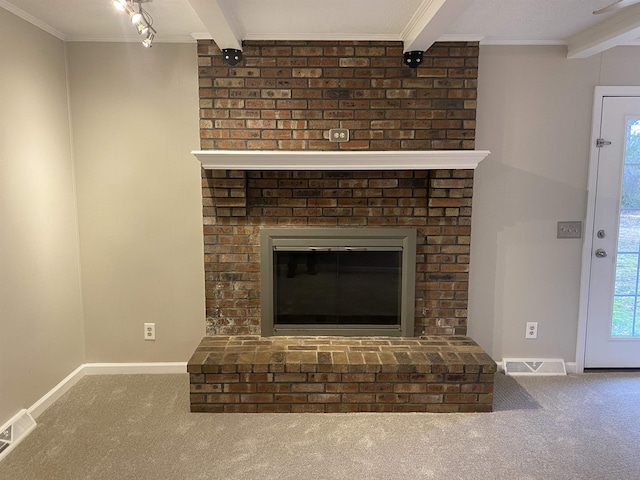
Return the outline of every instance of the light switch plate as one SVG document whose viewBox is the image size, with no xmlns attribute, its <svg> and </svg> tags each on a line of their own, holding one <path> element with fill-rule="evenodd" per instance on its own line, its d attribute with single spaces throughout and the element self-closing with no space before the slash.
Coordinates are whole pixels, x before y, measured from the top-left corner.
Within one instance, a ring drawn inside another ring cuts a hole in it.
<svg viewBox="0 0 640 480">
<path fill-rule="evenodd" d="M 557 238 L 562 239 L 581 238 L 582 230 L 582 221 L 559 221 L 557 225 Z"/>
</svg>

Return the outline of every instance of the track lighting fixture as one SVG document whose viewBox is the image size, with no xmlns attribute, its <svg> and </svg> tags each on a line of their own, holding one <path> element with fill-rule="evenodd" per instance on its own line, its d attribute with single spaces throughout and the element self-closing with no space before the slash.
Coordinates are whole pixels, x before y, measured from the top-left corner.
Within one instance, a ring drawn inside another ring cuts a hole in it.
<svg viewBox="0 0 640 480">
<path fill-rule="evenodd" d="M 113 0 L 114 7 L 118 10 L 124 12 L 126 7 L 126 2 L 122 2 L 119 0 Z"/>
<path fill-rule="evenodd" d="M 147 36 L 143 39 L 142 43 L 144 47 L 148 48 L 152 47 L 152 44 L 155 33 L 149 32 Z"/>
<path fill-rule="evenodd" d="M 243 58 L 241 50 L 229 48 L 225 48 L 227 49 L 222 49 L 224 62 L 225 61 L 228 65 L 233 66 L 239 63 Z"/>
<path fill-rule="evenodd" d="M 139 34 L 144 37 L 142 41 L 143 46 L 150 48 L 157 31 L 152 27 L 153 19 L 149 13 L 143 8 L 141 4 L 150 2 L 152 0 L 113 0 L 114 8 L 129 15 L 131 21 Z"/>
<path fill-rule="evenodd" d="M 409 51 L 404 53 L 404 63 L 412 68 L 416 68 L 422 63 L 423 59 L 423 51 L 416 50 L 414 51 Z"/>
</svg>

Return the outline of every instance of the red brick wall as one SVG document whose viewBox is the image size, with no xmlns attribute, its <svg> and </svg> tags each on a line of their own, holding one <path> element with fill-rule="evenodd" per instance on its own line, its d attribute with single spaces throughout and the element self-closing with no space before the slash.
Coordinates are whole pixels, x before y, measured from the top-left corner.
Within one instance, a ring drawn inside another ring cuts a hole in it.
<svg viewBox="0 0 640 480">
<path fill-rule="evenodd" d="M 215 44 L 203 40 L 198 45 L 200 72 L 201 149 L 363 150 L 474 149 L 478 48 L 476 43 L 439 43 L 426 52 L 424 64 L 415 70 L 403 65 L 400 42 L 246 42 L 243 65 L 226 67 Z M 438 170 L 430 171 L 363 171 L 329 172 L 307 171 L 203 171 L 203 185 L 207 326 L 207 334 L 260 334 L 259 232 L 260 226 L 416 226 L 418 231 L 416 278 L 416 334 L 466 334 L 466 325 L 471 205 L 473 174 L 472 170 Z M 344 143 L 329 143 L 329 128 L 349 128 L 352 141 Z"/>
<path fill-rule="evenodd" d="M 245 42 L 243 63 L 233 67 L 226 65 L 217 46 L 212 41 L 200 41 L 198 45 L 199 60 L 201 121 L 201 149 L 329 150 L 474 149 L 478 53 L 477 42 L 437 43 L 425 53 L 422 67 L 412 69 L 403 65 L 402 42 Z M 328 131 L 332 128 L 346 128 L 350 130 L 352 140 L 345 143 L 328 143 Z"/>
</svg>

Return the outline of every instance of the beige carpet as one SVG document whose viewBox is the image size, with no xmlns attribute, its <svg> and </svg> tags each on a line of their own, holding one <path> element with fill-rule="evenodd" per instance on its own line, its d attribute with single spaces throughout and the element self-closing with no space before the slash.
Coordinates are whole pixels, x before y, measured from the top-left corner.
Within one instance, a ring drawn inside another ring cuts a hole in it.
<svg viewBox="0 0 640 480">
<path fill-rule="evenodd" d="M 151 479 L 485 479 L 497 480 L 558 479 L 640 479 L 640 373 L 592 373 L 578 376 L 533 378 L 497 376 L 495 413 L 485 414 L 192 414 L 188 410 L 188 379 L 186 375 L 133 375 L 84 377 L 77 385 L 38 419 L 38 427 L 0 463 L 0 480 Z"/>
</svg>

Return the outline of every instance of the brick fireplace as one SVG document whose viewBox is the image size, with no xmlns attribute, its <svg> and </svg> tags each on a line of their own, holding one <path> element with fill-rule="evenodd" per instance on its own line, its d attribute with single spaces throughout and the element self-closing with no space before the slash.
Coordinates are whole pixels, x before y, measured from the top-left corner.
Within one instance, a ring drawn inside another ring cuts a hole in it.
<svg viewBox="0 0 640 480">
<path fill-rule="evenodd" d="M 475 42 L 438 43 L 425 53 L 423 65 L 415 70 L 403 65 L 401 42 L 245 42 L 243 66 L 229 67 L 223 61 L 218 47 L 210 41 L 199 41 L 201 149 L 257 150 L 470 150 L 474 149 L 478 48 Z M 318 171 L 275 171 L 203 170 L 203 190 L 207 324 L 207 335 L 260 334 L 259 231 L 263 226 L 356 227 L 417 227 L 418 235 L 416 278 L 415 334 L 466 334 L 468 276 L 473 170 L 438 169 L 434 170 Z M 344 143 L 329 143 L 329 128 L 349 128 L 352 140 Z"/>
<path fill-rule="evenodd" d="M 291 389 L 297 378 L 270 388 L 274 373 L 301 373 L 300 359 L 290 367 L 282 343 L 266 342 L 283 354 L 264 358 L 265 365 L 251 364 L 265 344 L 258 336 L 261 331 L 260 232 L 263 227 L 399 228 L 410 227 L 416 229 L 415 304 L 414 336 L 425 338 L 410 345 L 415 357 L 407 356 L 408 344 L 396 343 L 386 345 L 328 343 L 295 344 L 296 349 L 330 352 L 330 370 L 306 365 L 309 373 L 329 372 L 338 376 L 369 372 L 366 367 L 348 364 L 349 349 L 377 352 L 370 373 L 403 373 L 380 391 L 396 396 L 387 402 L 405 403 L 399 392 L 435 393 L 428 401 L 437 405 L 428 409 L 418 400 L 410 411 L 490 411 L 495 363 L 466 336 L 473 169 L 448 168 L 426 169 L 394 169 L 392 155 L 386 167 L 378 169 L 202 169 L 207 335 L 188 367 L 192 375 L 192 410 L 197 411 L 360 411 L 364 409 L 323 408 L 258 408 L 259 402 L 273 403 L 273 387 L 284 393 L 297 392 L 328 394 L 327 385 L 337 380 L 323 380 L 321 390 Z M 227 67 L 217 46 L 210 41 L 198 41 L 202 150 L 258 151 L 365 151 L 474 150 L 478 43 L 438 43 L 425 53 L 422 66 L 414 70 L 403 65 L 401 42 L 245 42 L 243 66 Z M 330 128 L 348 128 L 351 140 L 344 143 L 329 143 L 328 132 Z M 376 389 L 367 382 L 367 411 L 399 411 L 403 409 L 374 407 Z M 240 387 L 241 375 L 265 374 Z M 222 406 L 242 403 L 242 393 L 252 406 L 244 408 Z M 447 391 L 456 407 L 442 407 Z M 252 397 L 261 387 L 270 399 Z M 414 358 L 412 367 L 402 366 L 400 359 Z M 381 349 L 390 354 L 391 363 L 383 363 Z M 332 362 L 338 353 L 345 353 L 344 362 Z M 436 353 L 442 363 L 424 353 Z M 226 350 L 228 357 L 217 355 Z"/>
</svg>

